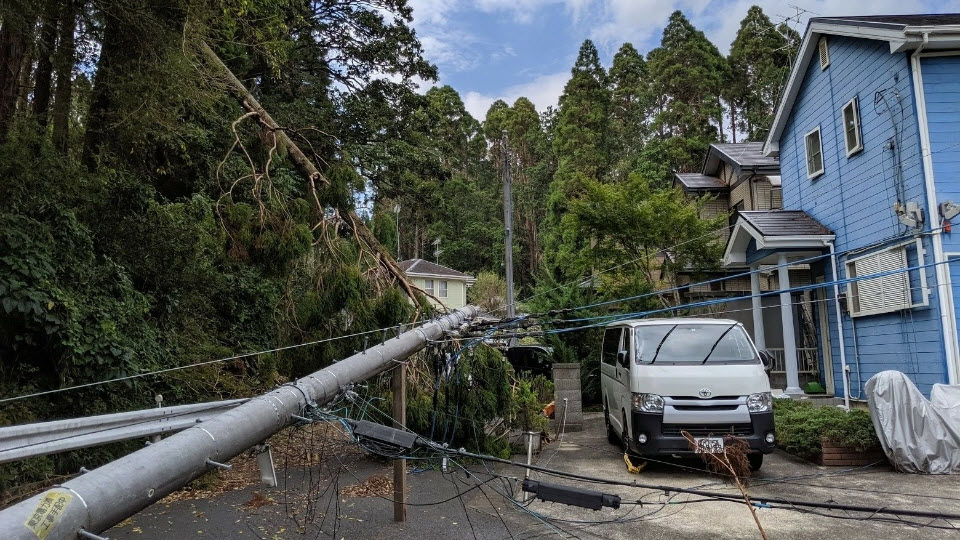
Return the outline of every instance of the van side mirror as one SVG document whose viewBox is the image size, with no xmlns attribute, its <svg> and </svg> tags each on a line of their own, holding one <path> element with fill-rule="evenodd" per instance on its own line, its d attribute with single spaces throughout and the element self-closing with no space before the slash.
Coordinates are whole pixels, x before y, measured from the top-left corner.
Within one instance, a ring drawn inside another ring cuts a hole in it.
<svg viewBox="0 0 960 540">
<path fill-rule="evenodd" d="M 617 355 L 617 360 L 619 364 L 623 367 L 628 367 L 629 359 L 629 355 L 628 351 L 620 351 Z"/>
<path fill-rule="evenodd" d="M 774 359 L 773 355 L 767 350 L 764 350 L 759 352 L 761 362 L 765 372 L 769 373 L 773 367 Z"/>
</svg>

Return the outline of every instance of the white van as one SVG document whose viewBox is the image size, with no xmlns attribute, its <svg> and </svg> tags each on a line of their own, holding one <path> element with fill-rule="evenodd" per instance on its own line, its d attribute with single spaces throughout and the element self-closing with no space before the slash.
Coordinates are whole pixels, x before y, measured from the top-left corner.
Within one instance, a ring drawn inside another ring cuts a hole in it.
<svg viewBox="0 0 960 540">
<path fill-rule="evenodd" d="M 621 321 L 605 327 L 601 353 L 601 390 L 608 437 L 611 442 L 623 444 L 626 452 L 634 456 L 689 455 L 694 453 L 680 432 L 685 431 L 694 436 L 699 452 L 722 451 L 725 436 L 734 435 L 746 441 L 751 448 L 750 465 L 755 470 L 761 466 L 764 454 L 774 451 L 775 441 L 771 390 L 767 373 L 770 357 L 767 353 L 759 353 L 741 324 L 733 320 L 678 318 Z"/>
</svg>

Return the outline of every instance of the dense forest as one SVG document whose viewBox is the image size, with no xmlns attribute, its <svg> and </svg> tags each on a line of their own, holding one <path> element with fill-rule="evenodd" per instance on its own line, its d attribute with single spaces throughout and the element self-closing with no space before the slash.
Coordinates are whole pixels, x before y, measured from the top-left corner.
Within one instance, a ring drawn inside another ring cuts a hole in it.
<svg viewBox="0 0 960 540">
<path fill-rule="evenodd" d="M 723 223 L 700 220 L 698 202 L 669 187 L 672 172 L 698 170 L 709 142 L 763 138 L 800 36 L 751 7 L 727 57 L 678 11 L 667 20 L 660 45 L 646 54 L 624 43 L 606 69 L 593 43 L 584 41 L 558 106 L 541 109 L 527 98 L 492 104 L 484 119 L 472 118 L 453 87 L 417 88 L 413 80 L 436 81 L 437 68 L 425 59 L 406 0 L 170 0 L 13 0 L 0 10 L 0 398 L 25 395 L 411 322 L 430 314 L 422 296 L 397 271 L 394 258 L 432 257 L 431 241 L 442 238 L 441 263 L 488 277 L 503 274 L 502 174 L 506 148 L 514 182 L 517 295 L 531 311 L 556 310 L 655 289 L 679 268 L 715 265 L 719 248 L 712 232 Z M 274 354 L 264 354 L 49 396 L 0 402 L 0 425 L 149 407 L 158 392 L 173 404 L 242 396 L 319 368 L 362 347 L 362 336 Z M 558 357 L 585 358 L 591 340 L 554 341 Z M 78 468 L 70 457 L 24 464 L 46 473 Z M 16 467 L 0 469 L 0 486 L 24 473 Z"/>
</svg>

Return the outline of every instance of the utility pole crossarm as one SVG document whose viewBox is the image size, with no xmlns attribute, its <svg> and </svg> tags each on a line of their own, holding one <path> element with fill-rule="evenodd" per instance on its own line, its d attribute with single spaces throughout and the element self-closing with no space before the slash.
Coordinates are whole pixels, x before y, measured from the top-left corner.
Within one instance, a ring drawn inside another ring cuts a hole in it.
<svg viewBox="0 0 960 540">
<path fill-rule="evenodd" d="M 50 540 L 76 538 L 80 532 L 101 533 L 217 466 L 264 441 L 292 422 L 292 415 L 298 414 L 309 405 L 323 405 L 333 399 L 345 385 L 365 380 L 394 366 L 397 362 L 424 348 L 429 340 L 440 339 L 446 330 L 458 327 L 479 312 L 474 306 L 467 306 L 256 398 L 172 436 L 70 480 L 0 512 L 0 538 L 7 540 L 46 538 Z"/>
</svg>

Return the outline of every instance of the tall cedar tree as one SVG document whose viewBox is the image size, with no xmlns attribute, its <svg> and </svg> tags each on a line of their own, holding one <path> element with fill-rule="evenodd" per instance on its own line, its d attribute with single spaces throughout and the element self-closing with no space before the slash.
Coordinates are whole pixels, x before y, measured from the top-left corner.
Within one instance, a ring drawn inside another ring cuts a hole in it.
<svg viewBox="0 0 960 540">
<path fill-rule="evenodd" d="M 650 98 L 649 77 L 645 60 L 630 43 L 625 43 L 614 56 L 608 79 L 611 96 L 609 131 L 607 138 L 612 166 L 610 173 L 614 180 L 623 181 L 636 166 L 649 131 L 648 119 Z"/>
<path fill-rule="evenodd" d="M 785 25 L 775 26 L 758 6 L 752 6 L 741 23 L 740 28 L 732 44 L 729 57 L 730 77 L 725 89 L 731 109 L 731 121 L 734 129 L 746 134 L 747 140 L 756 141 L 763 140 L 766 136 L 781 92 L 790 70 L 795 44 L 799 42 L 799 35 Z"/>
<path fill-rule="evenodd" d="M 722 120 L 721 93 L 725 77 L 726 61 L 715 46 L 708 40 L 702 31 L 696 29 L 679 10 L 671 15 L 663 33 L 661 45 L 648 53 L 648 69 L 651 75 L 651 94 L 656 96 L 654 121 L 655 149 L 660 162 L 667 164 L 672 171 L 687 172 L 699 170 L 708 145 L 718 139 Z"/>
<path fill-rule="evenodd" d="M 32 42 L 31 35 L 33 31 L 35 16 L 26 9 L 21 2 L 12 2 L 8 5 L 0 6 L 0 143 L 5 140 L 16 110 L 16 106 L 20 93 L 21 71 L 30 68 L 25 60 L 29 57 L 28 50 Z"/>
<path fill-rule="evenodd" d="M 551 176 L 554 170 L 551 144 L 545 133 L 534 105 L 529 99 L 522 97 L 513 102 L 507 127 L 511 142 L 513 174 L 513 195 L 517 238 L 521 247 L 520 256 L 517 260 L 519 284 L 526 287 L 531 286 L 533 276 L 539 268 L 541 260 L 541 224 L 546 215 L 543 201 L 547 198 Z"/>
<path fill-rule="evenodd" d="M 583 196 L 586 182 L 603 178 L 609 163 L 606 141 L 608 130 L 610 95 L 606 74 L 600 63 L 595 45 L 588 39 L 581 46 L 578 57 L 572 69 L 572 77 L 567 83 L 559 100 L 559 108 L 554 132 L 553 149 L 557 157 L 557 170 L 550 185 L 547 207 L 547 231 L 544 258 L 550 272 L 559 278 L 563 276 L 574 277 L 584 275 L 591 267 L 584 251 L 590 241 L 565 223 L 569 202 Z"/>
</svg>

